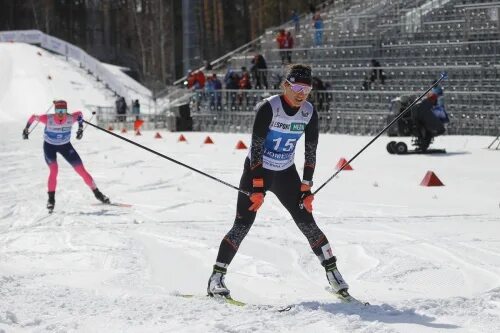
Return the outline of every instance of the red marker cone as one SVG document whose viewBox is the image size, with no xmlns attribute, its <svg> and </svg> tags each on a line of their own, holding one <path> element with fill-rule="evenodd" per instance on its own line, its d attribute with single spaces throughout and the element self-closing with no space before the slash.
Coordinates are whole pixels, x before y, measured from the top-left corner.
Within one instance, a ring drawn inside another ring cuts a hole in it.
<svg viewBox="0 0 500 333">
<path fill-rule="evenodd" d="M 243 141 L 241 140 L 239 140 L 235 148 L 238 149 L 247 149 L 247 147 Z"/>
<path fill-rule="evenodd" d="M 159 139 L 163 138 L 162 137 L 160 133 L 158 132 L 157 131 L 154 137 L 154 138 Z"/>
<path fill-rule="evenodd" d="M 427 171 L 427 172 L 420 184 L 422 186 L 444 186 L 444 185 L 441 181 L 436 175 L 433 171 Z"/>
<path fill-rule="evenodd" d="M 135 133 L 136 136 L 142 136 L 142 135 L 139 129 L 137 129 L 137 131 Z"/>
<path fill-rule="evenodd" d="M 121 133 L 127 133 L 127 129 L 126 128 L 122 128 Z"/>
<path fill-rule="evenodd" d="M 336 166 L 337 171 L 338 170 L 342 168 L 341 167 L 345 164 L 347 164 L 347 160 L 346 159 L 342 157 L 338 162 Z M 349 164 L 344 167 L 343 171 L 349 171 L 354 169 L 349 165 Z"/>
<path fill-rule="evenodd" d="M 108 131 L 112 131 L 115 129 L 111 126 L 112 125 L 108 126 Z"/>
<path fill-rule="evenodd" d="M 178 142 L 187 142 L 187 140 L 184 136 L 184 135 L 181 134 L 178 139 Z"/>
<path fill-rule="evenodd" d="M 204 144 L 214 144 L 214 143 L 210 136 L 207 136 L 204 142 Z"/>
</svg>

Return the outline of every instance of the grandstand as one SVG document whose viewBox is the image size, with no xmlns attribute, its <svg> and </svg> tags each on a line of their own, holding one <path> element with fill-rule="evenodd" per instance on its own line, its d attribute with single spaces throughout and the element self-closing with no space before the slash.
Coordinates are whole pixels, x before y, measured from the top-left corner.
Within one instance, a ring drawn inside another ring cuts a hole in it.
<svg viewBox="0 0 500 333">
<path fill-rule="evenodd" d="M 447 127 L 447 134 L 499 135 L 500 122 L 500 1 L 491 0 L 338 0 L 325 2 L 319 11 L 324 23 L 323 40 L 322 45 L 315 45 L 312 14 L 302 15 L 298 33 L 293 22 L 269 29 L 257 39 L 212 62 L 213 69 L 205 75 L 216 73 L 221 80 L 229 71 L 239 72 L 242 67 L 251 68 L 254 54 L 263 54 L 267 63 L 267 70 L 259 70 L 259 75 L 266 75 L 270 89 L 224 89 L 215 91 L 189 90 L 183 86 L 184 78 L 177 81 L 177 86 L 166 98 L 156 97 L 162 104 L 160 110 L 177 110 L 176 105 L 189 104 L 193 123 L 192 130 L 223 132 L 250 132 L 253 124 L 254 107 L 259 100 L 279 92 L 279 85 L 285 69 L 275 40 L 278 29 L 285 29 L 294 35 L 294 48 L 290 50 L 292 61 L 312 65 L 314 76 L 325 84 L 322 90 L 313 90 L 310 97 L 319 112 L 321 132 L 369 135 L 377 132 L 386 125 L 392 99 L 404 95 L 420 95 L 446 70 L 450 78 L 443 83 L 447 111 L 451 120 Z M 163 113 L 159 122 L 154 122 L 154 128 L 166 126 L 173 130 L 184 130 Z M 375 68 L 385 80 L 369 80 Z M 116 117 L 111 114 L 100 119 L 103 124 Z M 379 63 L 373 68 L 372 58 Z M 221 100 L 215 106 L 214 99 Z"/>
<path fill-rule="evenodd" d="M 312 98 L 320 114 L 321 131 L 326 132 L 361 134 L 371 134 L 381 129 L 385 125 L 391 99 L 401 95 L 421 93 L 427 89 L 442 71 L 446 71 L 450 79 L 444 83 L 446 103 L 451 119 L 448 129 L 448 134 L 466 134 L 497 135 L 500 122 L 500 2 L 483 0 L 420 0 L 350 1 L 344 0 L 326 6 L 319 11 L 324 21 L 323 44 L 318 46 L 314 45 L 313 36 L 312 13 L 301 17 L 300 32 L 296 34 L 292 22 L 279 27 L 291 31 L 295 39 L 292 55 L 293 62 L 302 62 L 313 66 L 314 75 L 325 83 L 328 90 L 313 92 Z M 264 55 L 268 68 L 264 73 L 273 90 L 220 90 L 222 105 L 216 108 L 210 106 L 210 94 L 199 90 L 192 98 L 191 108 L 195 130 L 212 131 L 251 131 L 253 108 L 257 100 L 276 93 L 284 69 L 275 40 L 277 27 L 266 31 L 256 42 L 253 49 L 246 48 L 244 52 L 233 54 L 228 60 L 224 59 L 224 67 L 216 66 L 220 78 L 229 67 L 237 71 L 244 66 L 250 69 L 252 56 L 258 52 Z M 372 59 L 379 61 L 385 79 L 383 84 L 378 80 L 370 83 L 369 90 L 363 90 L 363 83 L 372 73 Z"/>
</svg>

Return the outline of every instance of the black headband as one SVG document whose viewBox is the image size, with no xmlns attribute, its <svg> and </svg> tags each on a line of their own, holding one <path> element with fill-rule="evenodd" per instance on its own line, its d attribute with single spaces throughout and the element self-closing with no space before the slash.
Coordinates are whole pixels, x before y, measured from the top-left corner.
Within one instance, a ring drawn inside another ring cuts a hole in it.
<svg viewBox="0 0 500 333">
<path fill-rule="evenodd" d="M 289 72 L 286 78 L 289 82 L 294 83 L 303 83 L 308 85 L 312 85 L 312 77 L 311 70 L 308 68 L 304 67 L 300 67 L 298 68 L 292 68 Z"/>
</svg>

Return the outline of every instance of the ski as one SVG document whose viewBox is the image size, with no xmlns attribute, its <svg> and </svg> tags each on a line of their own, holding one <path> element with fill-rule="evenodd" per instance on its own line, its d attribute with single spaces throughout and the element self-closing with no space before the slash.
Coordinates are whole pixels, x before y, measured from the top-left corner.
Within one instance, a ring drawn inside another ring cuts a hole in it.
<svg viewBox="0 0 500 333">
<path fill-rule="evenodd" d="M 204 299 L 209 299 L 214 301 L 232 305 L 240 307 L 247 307 L 254 308 L 262 310 L 270 310 L 278 312 L 286 312 L 291 310 L 293 306 L 278 307 L 271 305 L 263 305 L 251 304 L 237 300 L 229 296 L 213 296 L 205 295 L 205 296 L 190 294 L 175 294 L 174 296 L 185 298 Z"/>
<path fill-rule="evenodd" d="M 348 290 L 345 289 L 338 292 L 333 291 L 332 289 L 328 288 L 328 291 L 335 296 L 342 302 L 344 303 L 355 304 L 362 306 L 366 306 L 371 305 L 367 302 L 365 302 L 361 301 L 349 294 Z"/>
<path fill-rule="evenodd" d="M 123 207 L 128 208 L 132 207 L 132 204 L 123 203 L 115 202 L 111 202 L 109 203 L 94 203 L 91 205 L 98 206 L 108 206 Z"/>
</svg>

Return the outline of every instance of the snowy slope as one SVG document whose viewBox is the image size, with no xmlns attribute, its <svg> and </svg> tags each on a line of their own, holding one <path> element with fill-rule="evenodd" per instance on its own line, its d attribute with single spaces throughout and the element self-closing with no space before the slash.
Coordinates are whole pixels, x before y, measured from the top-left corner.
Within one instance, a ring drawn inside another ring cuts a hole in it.
<svg viewBox="0 0 500 333">
<path fill-rule="evenodd" d="M 100 205 L 76 173 L 61 157 L 55 212 L 49 216 L 45 208 L 48 170 L 42 155 L 42 125 L 35 129 L 27 141 L 21 139 L 21 132 L 30 109 L 41 108 L 54 94 L 47 85 L 45 73 L 62 73 L 78 84 L 64 83 L 59 87 L 71 104 L 100 104 L 108 100 L 100 89 L 63 63 L 18 44 L 0 45 L 0 197 L 0 332 L 367 332 L 500 332 L 500 152 L 483 149 L 492 141 L 492 137 L 450 136 L 437 138 L 434 146 L 447 148 L 447 155 L 421 156 L 395 156 L 385 152 L 386 136 L 379 139 L 352 164 L 354 171 L 344 171 L 318 194 L 314 203 L 317 223 L 329 238 L 338 257 L 338 265 L 354 295 L 373 304 L 366 308 L 340 303 L 325 291 L 326 281 L 323 270 L 303 236 L 273 194 L 269 193 L 254 225 L 230 267 L 226 281 L 234 297 L 253 304 L 244 308 L 221 304 L 205 298 L 187 299 L 175 296 L 176 292 L 203 295 L 222 236 L 230 229 L 235 213 L 236 191 L 90 127 L 81 141 L 74 140 L 74 145 L 100 189 L 114 201 L 134 204 L 130 209 Z M 161 133 L 164 139 L 154 139 L 152 131 L 131 139 L 234 184 L 238 184 L 246 151 L 233 149 L 240 138 L 249 144 L 249 135 L 210 134 L 216 145 L 202 145 L 206 133 L 185 133 L 188 143 L 177 143 L 178 133 Z M 320 184 L 333 173 L 339 158 L 352 156 L 371 138 L 345 135 L 320 135 L 315 183 Z M 424 187 L 418 185 L 428 170 L 433 170 L 446 186 Z M 303 142 L 297 148 L 297 165 L 303 165 Z M 277 307 L 295 305 L 289 312 L 276 313 Z M 27 59 L 23 65 L 12 65 L 22 58 Z"/>
<path fill-rule="evenodd" d="M 277 332 L 428 332 L 441 331 L 466 332 L 497 332 L 500 328 L 500 275 L 499 152 L 483 150 L 490 137 L 440 137 L 436 145 L 446 147 L 451 153 L 444 156 L 393 156 L 385 152 L 386 137 L 376 143 L 353 164 L 354 171 L 344 172 L 316 196 L 315 211 L 318 223 L 333 243 L 341 271 L 349 283 L 353 294 L 374 305 L 365 309 L 339 303 L 325 292 L 326 280 L 322 269 L 295 225 L 273 195 L 269 194 L 255 224 L 230 267 L 227 282 L 235 297 L 256 304 L 277 305 L 296 304 L 290 312 L 280 314 L 252 307 L 240 308 L 203 299 L 184 299 L 172 295 L 177 292 L 203 295 L 220 240 L 230 227 L 234 216 L 236 194 L 233 190 L 103 133 L 88 129 L 82 141 L 74 143 L 101 190 L 115 201 L 133 203 L 133 209 L 96 205 L 91 193 L 65 162 L 61 160 L 55 214 L 49 217 L 44 210 L 47 172 L 41 153 L 41 129 L 34 132 L 28 141 L 20 141 L 20 128 L 2 126 L 0 206 L 0 327 L 8 332 L 21 332 L 57 330 L 91 332 L 248 332 L 252 331 Z M 205 133 L 188 133 L 188 144 L 176 142 L 178 134 L 164 133 L 163 140 L 154 139 L 151 131 L 134 140 L 237 185 L 246 152 L 233 149 L 238 139 L 249 140 L 246 135 L 212 134 L 215 146 L 202 145 Z M 321 135 L 316 182 L 326 180 L 340 156 L 349 157 L 370 138 L 364 137 Z M 419 183 L 428 169 L 434 170 L 447 186 L 438 188 L 420 187 Z"/>
<path fill-rule="evenodd" d="M 50 106 L 53 99 L 66 99 L 70 110 L 82 110 L 86 115 L 91 113 L 86 109 L 85 105 L 114 106 L 115 98 L 110 91 L 104 88 L 101 82 L 97 81 L 73 64 L 65 61 L 63 57 L 31 45 L 20 43 L 0 43 L 0 122 L 24 120 L 34 113 L 44 113 Z"/>
</svg>

